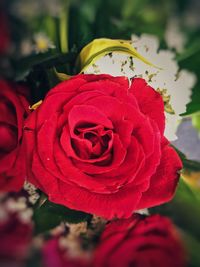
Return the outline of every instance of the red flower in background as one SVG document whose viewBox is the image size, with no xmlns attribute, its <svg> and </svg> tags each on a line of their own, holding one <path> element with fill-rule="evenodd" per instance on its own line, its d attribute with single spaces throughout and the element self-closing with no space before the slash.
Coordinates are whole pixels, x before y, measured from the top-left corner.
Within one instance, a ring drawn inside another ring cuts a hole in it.
<svg viewBox="0 0 200 267">
<path fill-rule="evenodd" d="M 25 157 L 24 150 L 21 145 L 22 139 L 22 133 L 23 129 L 24 121 L 29 111 L 28 107 L 29 107 L 25 94 L 27 93 L 24 87 L 9 83 L 3 80 L 0 80 L 0 145 L 0 191 L 18 191 L 22 186 L 26 175 L 25 166 Z"/>
<path fill-rule="evenodd" d="M 169 219 L 158 215 L 151 216 L 144 218 L 140 215 L 136 215 L 132 218 L 123 220 L 114 221 L 108 224 L 101 237 L 100 243 L 96 250 L 94 257 L 93 267 L 127 267 L 131 266 L 138 267 L 182 267 L 186 266 L 186 261 L 185 252 L 177 231 Z"/>
<path fill-rule="evenodd" d="M 2 9 L 0 5 L 0 28 L 1 26 L 0 35 L 0 54 L 2 54 L 6 52 L 7 51 L 10 44 L 10 36 L 8 22 L 6 14 L 4 12 L 3 7 Z"/>
<path fill-rule="evenodd" d="M 4 220 L 0 220 L 0 241 L 1 239 L 0 246 L 0 266 L 9 266 L 7 267 L 15 266 L 19 267 L 24 266 L 23 263 L 27 257 L 29 248 L 32 238 L 32 226 L 30 222 L 24 222 L 19 219 L 17 214 L 13 214 L 8 217 L 8 218 Z"/>
<path fill-rule="evenodd" d="M 43 267 L 90 267 L 89 262 L 78 257 L 70 257 L 67 250 L 59 246 L 59 240 L 58 238 L 54 238 L 52 239 L 47 241 L 44 246 L 42 250 L 42 255 Z"/>
<path fill-rule="evenodd" d="M 130 86 L 127 77 L 114 77 L 107 75 L 78 75 L 68 81 L 62 82 L 49 92 L 40 107 L 32 113 L 26 123 L 25 134 L 28 162 L 27 160 L 29 181 L 48 195 L 51 201 L 65 205 L 70 208 L 95 214 L 108 218 L 119 217 L 128 217 L 137 209 L 145 208 L 160 204 L 170 200 L 173 196 L 179 177 L 178 171 L 182 168 L 182 163 L 174 149 L 170 147 L 168 142 L 163 135 L 165 123 L 163 98 L 142 79 L 133 79 Z"/>
</svg>

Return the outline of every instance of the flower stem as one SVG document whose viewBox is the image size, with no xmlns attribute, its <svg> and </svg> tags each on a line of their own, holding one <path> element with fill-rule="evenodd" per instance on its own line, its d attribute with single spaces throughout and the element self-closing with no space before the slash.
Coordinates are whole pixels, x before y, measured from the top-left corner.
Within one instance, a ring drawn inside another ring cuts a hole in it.
<svg viewBox="0 0 200 267">
<path fill-rule="evenodd" d="M 69 1 L 66 1 L 66 5 L 63 9 L 60 16 L 60 44 L 61 52 L 63 53 L 67 53 L 68 51 L 68 25 L 69 9 Z"/>
</svg>

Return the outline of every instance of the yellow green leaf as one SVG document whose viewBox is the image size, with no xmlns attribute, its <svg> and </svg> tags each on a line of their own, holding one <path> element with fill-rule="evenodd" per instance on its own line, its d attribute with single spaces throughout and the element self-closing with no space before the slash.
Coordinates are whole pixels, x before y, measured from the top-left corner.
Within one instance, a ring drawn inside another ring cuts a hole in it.
<svg viewBox="0 0 200 267">
<path fill-rule="evenodd" d="M 132 41 L 112 39 L 103 38 L 99 38 L 94 40 L 84 47 L 81 51 L 78 58 L 77 63 L 78 67 L 81 71 L 82 73 L 88 67 L 94 63 L 98 59 L 110 53 L 115 52 L 127 54 L 140 60 L 147 64 L 155 67 L 158 68 L 137 52 L 135 48 L 132 45 Z"/>
<path fill-rule="evenodd" d="M 59 80 L 62 81 L 68 80 L 73 76 L 67 75 L 69 74 L 61 73 L 57 72 L 56 74 Z"/>
<path fill-rule="evenodd" d="M 64 81 L 69 80 L 72 76 L 65 73 L 57 72 L 56 68 L 53 69 L 56 76 L 59 80 L 60 81 Z"/>
</svg>

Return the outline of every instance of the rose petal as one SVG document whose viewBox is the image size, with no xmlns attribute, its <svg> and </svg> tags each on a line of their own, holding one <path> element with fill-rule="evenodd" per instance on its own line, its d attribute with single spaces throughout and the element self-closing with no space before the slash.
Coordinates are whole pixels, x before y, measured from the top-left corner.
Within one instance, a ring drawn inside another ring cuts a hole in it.
<svg viewBox="0 0 200 267">
<path fill-rule="evenodd" d="M 130 89 L 130 93 L 132 93 L 136 98 L 138 102 L 140 108 L 143 113 L 148 116 L 156 122 L 160 130 L 161 134 L 162 135 L 163 135 L 165 126 L 164 105 L 161 95 L 148 85 L 147 84 L 145 80 L 140 78 L 136 78 L 132 80 L 132 83 Z"/>
<path fill-rule="evenodd" d="M 90 213 L 99 215 L 107 219 L 115 218 L 115 217 L 119 218 L 121 217 L 126 218 L 130 217 L 138 202 L 140 200 L 141 194 L 138 190 L 138 188 L 132 189 L 122 190 L 115 194 L 96 194 L 85 189 L 70 185 L 71 186 L 67 186 L 67 184 L 60 182 L 59 187 L 59 192 L 50 195 L 50 200 L 56 203 L 63 204 L 72 209 L 79 210 Z M 130 201 L 130 194 L 132 195 L 133 201 Z M 89 205 L 90 202 L 93 205 Z M 77 203 L 77 199 L 79 200 Z"/>
<path fill-rule="evenodd" d="M 145 192 L 143 194 L 141 200 L 138 204 L 138 209 L 141 209 L 145 207 L 150 207 L 164 203 L 170 201 L 174 195 L 177 185 L 179 177 L 179 173 L 177 173 L 181 170 L 182 166 L 182 162 L 173 148 L 167 145 L 165 145 L 162 149 L 161 159 L 160 164 L 157 169 L 155 174 L 153 176 L 150 181 L 150 185 L 149 189 Z"/>
</svg>

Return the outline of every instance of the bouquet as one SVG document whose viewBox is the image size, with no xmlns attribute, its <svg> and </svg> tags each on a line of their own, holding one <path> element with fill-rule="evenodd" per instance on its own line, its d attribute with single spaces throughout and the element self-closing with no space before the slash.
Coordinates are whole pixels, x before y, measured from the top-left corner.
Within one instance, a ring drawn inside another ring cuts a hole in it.
<svg viewBox="0 0 200 267">
<path fill-rule="evenodd" d="M 0 62 L 0 100 L 0 266 L 5 267 L 29 267 L 33 266 L 50 267 L 109 267 L 113 266 L 126 267 L 130 266 L 139 267 L 198 267 L 200 263 L 199 250 L 200 189 L 199 185 L 200 159 L 198 155 L 199 140 L 189 153 L 183 143 L 185 128 L 189 123 L 190 141 L 198 138 L 200 109 L 198 71 L 197 64 L 190 64 L 188 60 L 195 56 L 199 58 L 199 49 L 187 47 L 186 37 L 194 42 L 196 37 L 181 33 L 181 25 L 173 17 L 169 19 L 167 15 L 174 9 L 171 0 L 168 8 L 157 3 L 130 1 L 119 2 L 89 1 L 47 0 L 35 1 L 13 0 L 1 3 Z M 136 12 L 145 9 L 143 16 Z M 181 40 L 174 43 L 174 35 Z M 155 10 L 160 10 L 160 16 Z"/>
</svg>

